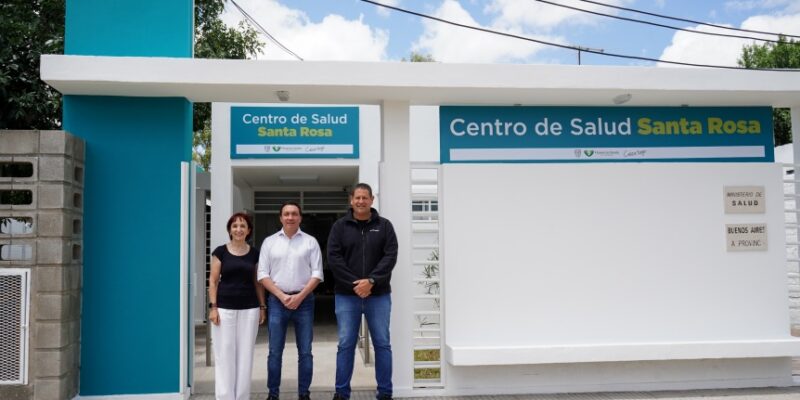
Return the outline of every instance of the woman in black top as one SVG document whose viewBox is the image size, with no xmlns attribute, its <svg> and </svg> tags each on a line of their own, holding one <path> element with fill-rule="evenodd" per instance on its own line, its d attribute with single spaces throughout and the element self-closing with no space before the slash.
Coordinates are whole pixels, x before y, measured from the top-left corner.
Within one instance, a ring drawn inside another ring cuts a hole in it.
<svg viewBox="0 0 800 400">
<path fill-rule="evenodd" d="M 212 340 L 215 359 L 215 395 L 217 400 L 248 400 L 250 396 L 250 387 L 254 348 L 259 324 L 265 323 L 266 313 L 264 290 L 256 279 L 256 274 L 259 252 L 246 243 L 252 232 L 252 224 L 249 216 L 243 213 L 235 213 L 228 221 L 227 226 L 230 242 L 215 249 L 212 254 L 209 288 L 209 319 L 212 323 Z"/>
</svg>

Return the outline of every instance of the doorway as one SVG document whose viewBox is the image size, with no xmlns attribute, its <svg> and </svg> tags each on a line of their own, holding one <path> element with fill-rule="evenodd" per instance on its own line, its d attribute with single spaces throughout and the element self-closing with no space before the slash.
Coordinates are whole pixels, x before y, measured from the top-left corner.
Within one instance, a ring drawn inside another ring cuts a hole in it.
<svg viewBox="0 0 800 400">
<path fill-rule="evenodd" d="M 315 296 L 315 335 L 319 328 L 332 329 L 335 336 L 335 327 L 336 323 L 333 305 L 333 277 L 327 262 L 327 245 L 328 235 L 334 222 L 344 214 L 343 212 L 335 213 L 307 213 L 304 208 L 301 230 L 315 238 L 318 242 L 322 253 L 324 280 L 317 287 L 314 292 Z M 278 213 L 273 213 L 257 213 L 254 222 L 256 234 L 254 235 L 256 248 L 261 246 L 265 238 L 281 230 Z"/>
<path fill-rule="evenodd" d="M 349 206 L 348 192 L 344 190 L 310 190 L 297 191 L 283 190 L 253 191 L 253 210 L 254 230 L 251 244 L 259 248 L 265 238 L 281 229 L 278 212 L 284 201 L 293 201 L 301 205 L 303 216 L 301 230 L 317 238 L 323 257 L 324 280 L 315 291 L 315 313 L 313 351 L 314 357 L 314 376 L 312 382 L 312 391 L 330 391 L 334 388 L 336 350 L 338 341 L 334 309 L 333 278 L 327 263 L 326 249 L 329 231 L 334 222 L 344 215 Z M 214 392 L 214 380 L 213 357 L 207 350 L 206 324 L 197 326 L 194 357 L 195 375 L 194 393 L 207 394 Z M 266 326 L 261 325 L 257 336 L 252 381 L 252 392 L 257 393 L 266 393 L 266 359 L 268 351 Z M 281 390 L 290 393 L 297 391 L 297 357 L 293 330 L 290 326 L 284 351 Z M 374 388 L 374 370 L 371 365 L 365 365 L 361 352 L 357 351 L 354 372 L 351 384 L 353 388 Z M 207 358 L 212 361 L 209 366 L 206 362 Z"/>
<path fill-rule="evenodd" d="M 327 244 L 329 232 L 335 221 L 344 216 L 349 207 L 349 201 L 348 192 L 344 190 L 337 191 L 310 190 L 306 191 L 258 191 L 254 193 L 255 214 L 254 223 L 254 245 L 258 248 L 265 238 L 280 230 L 281 226 L 278 213 L 283 202 L 291 201 L 300 205 L 303 213 L 303 218 L 301 224 L 301 230 L 317 239 L 322 253 L 323 261 L 324 280 L 315 291 L 317 298 L 317 310 L 321 304 L 323 311 L 326 306 L 320 303 L 320 298 L 333 295 L 333 279 L 327 261 Z M 316 312 L 316 321 L 324 320 L 330 316 L 326 314 L 321 314 L 321 310 Z M 335 317 L 331 320 L 335 324 Z"/>
</svg>

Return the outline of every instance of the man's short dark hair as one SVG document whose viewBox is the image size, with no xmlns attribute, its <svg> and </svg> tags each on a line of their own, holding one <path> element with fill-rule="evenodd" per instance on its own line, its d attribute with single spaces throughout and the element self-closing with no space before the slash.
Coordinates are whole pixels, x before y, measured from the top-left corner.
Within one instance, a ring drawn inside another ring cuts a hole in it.
<svg viewBox="0 0 800 400">
<path fill-rule="evenodd" d="M 279 215 L 283 216 L 282 215 L 283 209 L 287 206 L 293 206 L 297 207 L 299 215 L 302 217 L 302 210 L 299 204 L 295 202 L 291 201 L 287 201 L 283 203 L 282 204 L 279 211 Z"/>
<path fill-rule="evenodd" d="M 373 194 L 372 189 L 370 185 L 366 183 L 357 183 L 350 192 L 350 194 L 351 198 L 354 194 L 356 190 L 360 189 L 367 190 L 371 198 L 374 197 Z"/>
</svg>

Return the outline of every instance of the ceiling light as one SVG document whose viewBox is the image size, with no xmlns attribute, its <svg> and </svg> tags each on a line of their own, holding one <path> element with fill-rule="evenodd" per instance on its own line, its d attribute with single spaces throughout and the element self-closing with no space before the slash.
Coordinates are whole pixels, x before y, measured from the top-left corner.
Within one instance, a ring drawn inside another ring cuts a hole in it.
<svg viewBox="0 0 800 400">
<path fill-rule="evenodd" d="M 290 95 L 289 91 L 281 90 L 280 91 L 276 91 L 277 98 L 282 102 L 287 102 L 289 99 Z"/>
<path fill-rule="evenodd" d="M 281 175 L 277 177 L 282 183 L 287 184 L 306 184 L 315 183 L 319 181 L 319 175 Z"/>
<path fill-rule="evenodd" d="M 612 100 L 615 105 L 620 105 L 626 103 L 631 100 L 633 94 L 627 93 L 624 94 L 621 94 L 614 97 Z"/>
</svg>

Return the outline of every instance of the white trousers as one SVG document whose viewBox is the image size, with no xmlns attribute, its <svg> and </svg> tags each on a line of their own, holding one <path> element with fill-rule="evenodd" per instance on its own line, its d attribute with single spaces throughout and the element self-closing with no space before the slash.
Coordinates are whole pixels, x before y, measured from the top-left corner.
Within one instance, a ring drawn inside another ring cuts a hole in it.
<svg viewBox="0 0 800 400">
<path fill-rule="evenodd" d="M 236 310 L 218 308 L 220 325 L 211 324 L 212 339 L 215 363 L 215 396 L 217 400 L 250 400 L 251 379 L 255 342 L 258 330 L 259 308 Z"/>
</svg>

